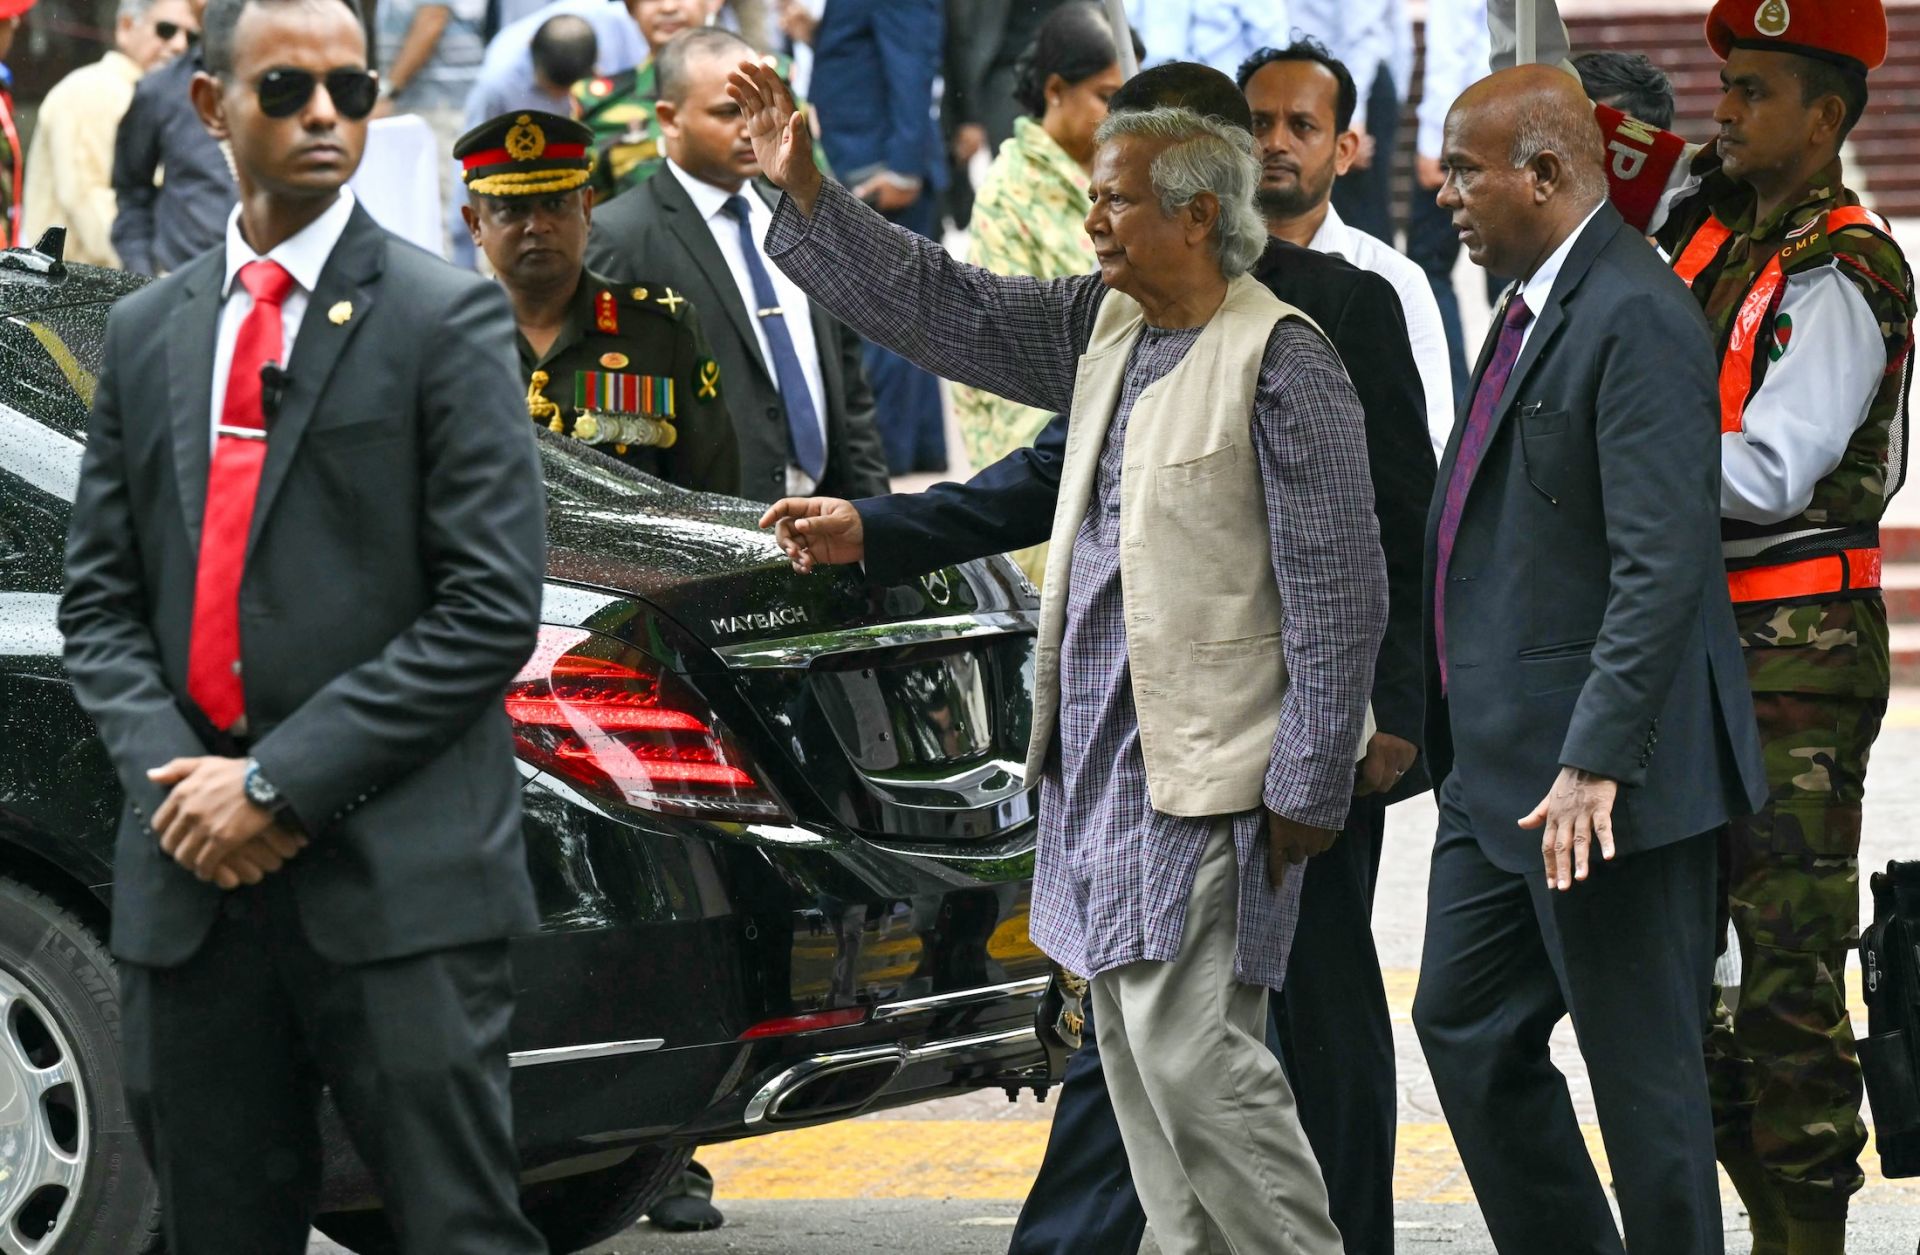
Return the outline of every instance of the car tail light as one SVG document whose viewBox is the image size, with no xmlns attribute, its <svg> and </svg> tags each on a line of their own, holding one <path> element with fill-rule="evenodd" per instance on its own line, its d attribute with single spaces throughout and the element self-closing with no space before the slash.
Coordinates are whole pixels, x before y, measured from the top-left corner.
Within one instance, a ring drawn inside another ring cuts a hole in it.
<svg viewBox="0 0 1920 1255">
<path fill-rule="evenodd" d="M 859 1024 L 866 1020 L 869 1008 L 857 1007 L 776 1018 L 761 1022 L 741 1033 L 738 1040 L 755 1040 L 792 1035 Z"/>
<path fill-rule="evenodd" d="M 519 756 L 529 764 L 563 778 L 593 796 L 659 812 L 728 821 L 787 818 L 789 813 L 760 779 L 753 765 L 708 706 L 688 684 L 642 652 L 583 629 L 543 626 L 533 655 L 509 687 L 505 701 Z"/>
</svg>

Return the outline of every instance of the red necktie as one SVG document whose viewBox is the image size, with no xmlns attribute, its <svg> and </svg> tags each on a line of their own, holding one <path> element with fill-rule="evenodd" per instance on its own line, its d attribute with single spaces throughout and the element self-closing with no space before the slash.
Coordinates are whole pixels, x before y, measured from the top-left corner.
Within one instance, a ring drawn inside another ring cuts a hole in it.
<svg viewBox="0 0 1920 1255">
<path fill-rule="evenodd" d="M 231 729 L 246 712 L 240 662 L 238 601 L 248 537 L 267 444 L 262 405 L 261 367 L 282 360 L 282 305 L 296 283 L 278 263 L 257 260 L 242 267 L 237 278 L 253 300 L 236 338 L 217 439 L 210 463 L 198 561 L 188 669 L 188 694 L 219 730 Z"/>
<path fill-rule="evenodd" d="M 1532 314 L 1522 296 L 1515 295 L 1506 307 L 1495 346 L 1475 393 L 1447 487 L 1437 537 L 1437 557 L 1434 596 L 1435 640 L 1443 693 L 1449 680 L 1446 644 L 1445 595 L 1448 570 L 1468 492 L 1485 453 L 1497 414 L 1499 401 L 1515 368 Z"/>
</svg>

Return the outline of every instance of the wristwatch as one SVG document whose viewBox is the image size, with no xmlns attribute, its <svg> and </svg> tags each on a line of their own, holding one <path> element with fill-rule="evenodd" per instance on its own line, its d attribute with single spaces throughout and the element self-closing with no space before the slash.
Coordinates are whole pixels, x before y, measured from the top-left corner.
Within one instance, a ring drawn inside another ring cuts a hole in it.
<svg viewBox="0 0 1920 1255">
<path fill-rule="evenodd" d="M 266 779 L 257 760 L 248 758 L 243 783 L 244 794 L 253 804 L 274 814 L 277 818 L 289 803 L 275 786 Z"/>
</svg>

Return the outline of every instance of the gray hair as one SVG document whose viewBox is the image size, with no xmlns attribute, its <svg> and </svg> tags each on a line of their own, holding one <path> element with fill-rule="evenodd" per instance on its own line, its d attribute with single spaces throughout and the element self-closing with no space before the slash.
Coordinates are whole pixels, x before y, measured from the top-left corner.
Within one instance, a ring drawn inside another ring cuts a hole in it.
<svg viewBox="0 0 1920 1255">
<path fill-rule="evenodd" d="M 119 0 L 116 10 L 116 20 L 123 19 L 138 19 L 144 16 L 151 8 L 155 0 Z"/>
<path fill-rule="evenodd" d="M 1547 151 L 1561 157 L 1569 190 L 1583 199 L 1604 194 L 1605 142 L 1591 109 L 1583 99 L 1577 111 L 1558 98 L 1542 98 L 1537 95 L 1516 100 L 1513 135 L 1508 156 L 1513 169 L 1523 168 Z"/>
<path fill-rule="evenodd" d="M 1164 213 L 1171 216 L 1204 192 L 1213 194 L 1221 207 L 1212 243 L 1224 277 L 1232 279 L 1248 273 L 1267 247 L 1267 230 L 1254 200 L 1262 170 L 1249 131 L 1184 107 L 1163 106 L 1144 110 L 1111 113 L 1097 130 L 1095 140 L 1102 145 L 1126 135 L 1169 142 L 1151 163 L 1150 177 Z"/>
</svg>

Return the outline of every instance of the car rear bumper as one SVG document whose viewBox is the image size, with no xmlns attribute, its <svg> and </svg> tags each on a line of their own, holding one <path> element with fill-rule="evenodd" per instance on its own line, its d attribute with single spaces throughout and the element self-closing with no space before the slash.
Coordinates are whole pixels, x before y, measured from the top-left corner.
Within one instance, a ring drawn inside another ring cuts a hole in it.
<svg viewBox="0 0 1920 1255">
<path fill-rule="evenodd" d="M 692 823 L 639 827 L 578 804 L 534 780 L 527 791 L 528 846 L 544 927 L 512 944 L 516 1006 L 510 1060 L 516 1137 L 526 1178 L 552 1179 L 591 1170 L 622 1150 L 707 1144 L 825 1122 L 991 1086 L 1045 1085 L 1052 1064 L 1036 1033 L 1036 1014 L 1052 968 L 1028 937 L 1032 825 L 990 845 L 939 850 L 796 831 L 722 830 Z M 373 1206 L 373 1187 L 330 1115 L 324 1210 Z M 826 1012 L 858 1015 L 856 1024 L 762 1036 L 770 1022 Z"/>
</svg>

